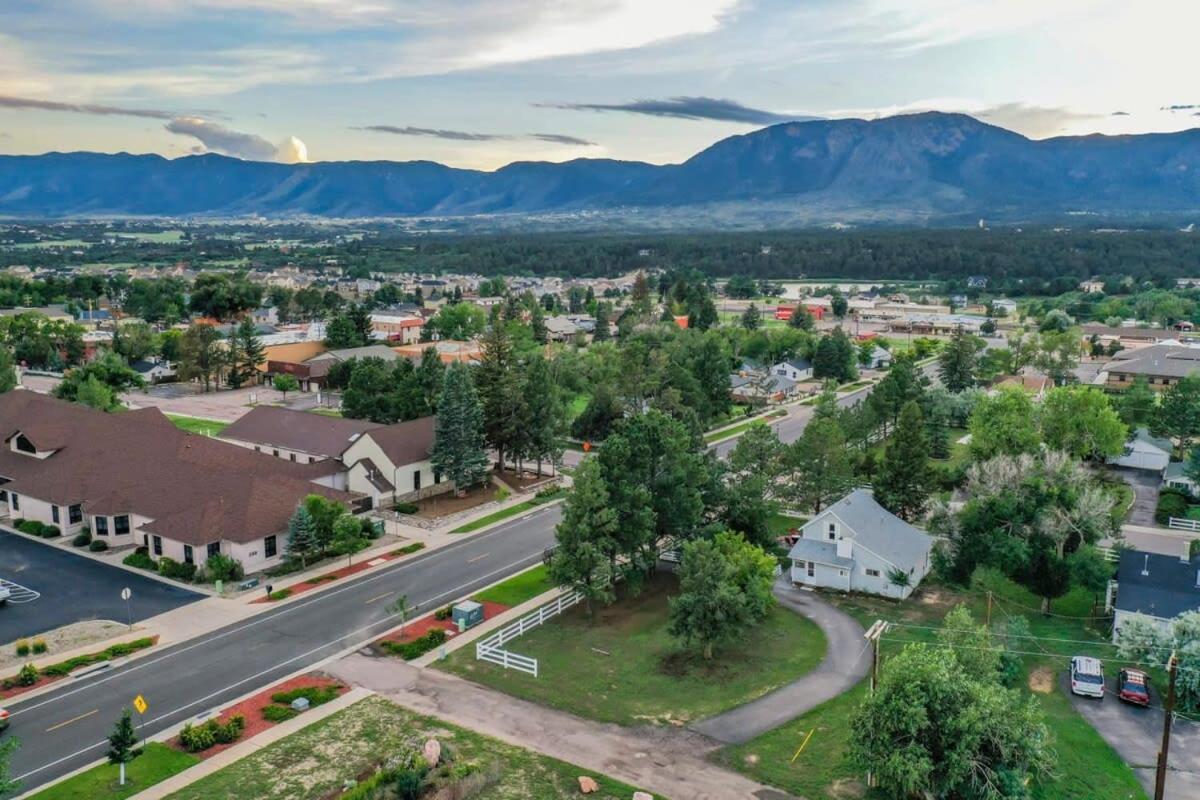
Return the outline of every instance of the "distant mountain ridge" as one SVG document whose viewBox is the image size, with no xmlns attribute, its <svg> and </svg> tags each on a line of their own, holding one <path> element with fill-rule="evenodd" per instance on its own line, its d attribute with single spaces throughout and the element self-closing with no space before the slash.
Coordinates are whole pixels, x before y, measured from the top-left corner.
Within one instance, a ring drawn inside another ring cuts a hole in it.
<svg viewBox="0 0 1200 800">
<path fill-rule="evenodd" d="M 245 161 L 213 154 L 167 159 L 157 155 L 55 153 L 33 156 L 0 156 L 0 215 L 11 217 L 116 216 L 197 216 L 454 217 L 641 210 L 679 215 L 694 207 L 794 213 L 808 220 L 855 218 L 936 219 L 977 215 L 995 219 L 1036 217 L 1074 212 L 1157 214 L 1200 210 L 1200 129 L 1167 134 L 1065 137 L 1036 141 L 964 115 L 929 112 L 870 121 L 853 119 L 785 123 L 721 140 L 682 163 L 664 166 L 604 159 L 580 159 L 563 163 L 517 162 L 492 172 L 454 168 L 428 161 L 322 162 L 292 165 Z"/>
</svg>

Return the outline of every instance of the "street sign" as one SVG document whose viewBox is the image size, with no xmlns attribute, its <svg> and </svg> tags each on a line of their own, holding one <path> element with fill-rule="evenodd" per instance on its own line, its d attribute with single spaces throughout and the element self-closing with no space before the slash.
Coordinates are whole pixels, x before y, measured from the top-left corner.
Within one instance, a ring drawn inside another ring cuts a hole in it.
<svg viewBox="0 0 1200 800">
<path fill-rule="evenodd" d="M 138 711 L 139 714 L 145 714 L 148 708 L 148 704 L 142 695 L 138 694 L 133 701 L 134 708 Z"/>
<path fill-rule="evenodd" d="M 591 444 L 590 441 L 585 441 L 582 446 L 585 453 L 590 452 L 591 448 Z"/>
<path fill-rule="evenodd" d="M 121 592 L 121 599 L 127 601 L 131 598 L 131 589 L 128 587 L 124 587 Z"/>
</svg>

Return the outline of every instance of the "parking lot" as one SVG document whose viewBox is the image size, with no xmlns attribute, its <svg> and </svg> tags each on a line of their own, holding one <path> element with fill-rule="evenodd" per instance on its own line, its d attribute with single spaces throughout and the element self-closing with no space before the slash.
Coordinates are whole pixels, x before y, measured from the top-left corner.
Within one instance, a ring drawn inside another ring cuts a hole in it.
<svg viewBox="0 0 1200 800">
<path fill-rule="evenodd" d="M 0 531 L 0 582 L 13 593 L 7 604 L 0 608 L 0 643 L 37 634 L 79 621 L 101 619 L 125 622 L 129 619 L 125 603 L 120 596 L 123 588 L 130 587 L 132 594 L 129 609 L 135 622 L 201 599 L 201 595 L 116 567 L 5 531 Z"/>
</svg>

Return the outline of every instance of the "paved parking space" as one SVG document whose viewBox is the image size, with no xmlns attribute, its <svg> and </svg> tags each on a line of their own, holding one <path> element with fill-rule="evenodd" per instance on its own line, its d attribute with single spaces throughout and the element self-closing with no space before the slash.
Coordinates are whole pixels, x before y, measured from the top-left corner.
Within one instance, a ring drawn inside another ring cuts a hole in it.
<svg viewBox="0 0 1200 800">
<path fill-rule="evenodd" d="M 1113 468 L 1116 473 L 1134 490 L 1135 496 L 1133 504 L 1125 520 L 1128 524 L 1146 526 L 1156 526 L 1154 516 L 1158 500 L 1161 477 L 1152 471 L 1124 468 Z"/>
<path fill-rule="evenodd" d="M 0 580 L 11 589 L 18 586 L 8 604 L 0 608 L 0 643 L 37 634 L 75 622 L 96 619 L 127 621 L 126 603 L 120 598 L 121 589 L 128 586 L 132 592 L 130 611 L 135 622 L 201 599 L 203 595 L 183 589 L 43 543 L 15 533 L 0 530 Z"/>
<path fill-rule="evenodd" d="M 6 602 L 16 604 L 21 604 L 31 602 L 40 598 L 40 593 L 23 586 L 14 582 L 0 578 L 0 588 L 8 590 L 8 596 Z"/>
</svg>

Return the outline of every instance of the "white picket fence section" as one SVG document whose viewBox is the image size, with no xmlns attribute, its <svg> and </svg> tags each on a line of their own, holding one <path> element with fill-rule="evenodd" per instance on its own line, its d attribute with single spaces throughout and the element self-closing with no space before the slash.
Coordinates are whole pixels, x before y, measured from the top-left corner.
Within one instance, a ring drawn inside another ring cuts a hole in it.
<svg viewBox="0 0 1200 800">
<path fill-rule="evenodd" d="M 1115 562 L 1119 561 L 1119 553 L 1117 549 L 1111 547 L 1097 546 L 1095 549 L 1099 555 L 1101 555 L 1107 562 Z"/>
<path fill-rule="evenodd" d="M 1177 530 L 1183 530 L 1195 532 L 1200 532 L 1200 521 L 1183 518 L 1170 517 L 1168 527 Z"/>
<path fill-rule="evenodd" d="M 503 646 L 510 641 L 519 637 L 529 630 L 536 627 L 582 601 L 584 596 L 579 592 L 563 593 L 555 600 L 539 608 L 477 643 L 476 648 L 476 660 L 484 660 L 501 666 L 507 669 L 514 669 L 538 677 L 538 659 L 506 651 Z"/>
</svg>

